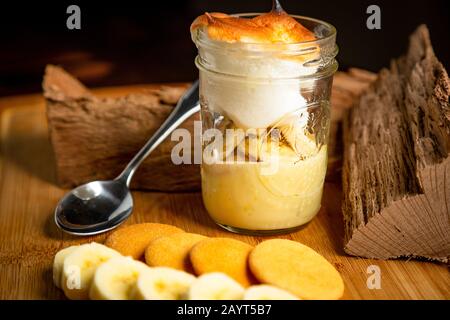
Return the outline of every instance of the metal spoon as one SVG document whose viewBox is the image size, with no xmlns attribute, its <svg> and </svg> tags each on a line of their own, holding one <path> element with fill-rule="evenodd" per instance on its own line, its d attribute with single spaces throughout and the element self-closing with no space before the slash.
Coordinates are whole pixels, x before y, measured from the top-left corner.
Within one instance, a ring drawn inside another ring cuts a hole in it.
<svg viewBox="0 0 450 320">
<path fill-rule="evenodd" d="M 80 186 L 74 189 L 63 197 L 58 204 L 55 210 L 55 221 L 57 226 L 65 232 L 76 235 L 91 235 L 98 234 L 113 229 L 126 220 L 130 215 L 133 209 L 133 200 L 129 188 L 130 182 L 137 168 L 148 155 L 185 120 L 200 110 L 199 99 L 198 81 L 197 80 L 179 101 L 173 111 L 161 126 L 142 148 L 129 163 L 120 175 L 113 180 L 105 181 L 94 181 Z"/>
</svg>

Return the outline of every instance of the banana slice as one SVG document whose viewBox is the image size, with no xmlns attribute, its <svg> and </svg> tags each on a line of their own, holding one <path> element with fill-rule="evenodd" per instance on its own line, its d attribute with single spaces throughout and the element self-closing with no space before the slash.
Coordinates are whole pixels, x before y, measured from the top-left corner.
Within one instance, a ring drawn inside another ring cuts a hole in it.
<svg viewBox="0 0 450 320">
<path fill-rule="evenodd" d="M 54 258 L 53 265 L 53 281 L 56 287 L 61 288 L 61 279 L 64 261 L 66 257 L 82 246 L 76 245 L 75 245 L 63 249 L 57 252 L 57 253 Z"/>
<path fill-rule="evenodd" d="M 113 258 L 99 266 L 96 271 L 93 279 L 89 294 L 89 297 L 94 300 L 126 300 L 131 299 L 132 290 L 141 274 L 147 272 L 150 268 L 145 264 L 130 257 L 116 257 L 118 258 Z"/>
<path fill-rule="evenodd" d="M 77 300 L 86 299 L 89 297 L 89 291 L 95 271 L 99 265 L 114 257 L 121 257 L 120 253 L 101 244 L 93 242 L 85 245 L 83 245 L 67 256 L 64 261 L 61 279 L 61 287 L 68 298 Z"/>
<path fill-rule="evenodd" d="M 238 300 L 242 299 L 245 291 L 243 287 L 236 281 L 225 274 L 217 272 L 205 274 L 196 279 L 189 289 L 188 296 L 189 300 Z"/>
<path fill-rule="evenodd" d="M 153 267 L 151 270 L 140 275 L 135 286 L 133 294 L 133 299 L 144 300 L 178 300 L 185 299 L 189 288 L 196 279 L 194 276 L 186 272 L 165 267 Z"/>
<path fill-rule="evenodd" d="M 246 300 L 300 300 L 299 298 L 292 294 L 286 291 L 271 285 L 256 285 L 250 287 L 245 291 L 243 299 Z"/>
<path fill-rule="evenodd" d="M 205 150 L 203 154 L 206 162 L 210 164 L 227 162 L 232 163 L 235 161 L 237 156 L 236 151 L 238 146 L 244 143 L 245 138 L 246 134 L 244 130 L 236 127 L 232 125 L 230 125 L 225 128 L 219 137 L 214 135 L 205 137 Z"/>
<path fill-rule="evenodd" d="M 282 137 L 294 151 L 301 159 L 305 159 L 314 155 L 319 151 L 319 149 L 315 142 L 314 138 L 309 136 L 305 131 L 305 129 L 301 126 L 297 126 L 293 124 L 281 126 L 277 128 L 281 133 Z"/>
</svg>

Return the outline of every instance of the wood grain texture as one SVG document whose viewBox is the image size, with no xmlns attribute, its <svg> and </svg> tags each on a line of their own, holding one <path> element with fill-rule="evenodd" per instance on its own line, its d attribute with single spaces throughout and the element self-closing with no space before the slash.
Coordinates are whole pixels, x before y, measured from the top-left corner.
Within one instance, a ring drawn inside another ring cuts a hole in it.
<svg viewBox="0 0 450 320">
<path fill-rule="evenodd" d="M 381 71 L 377 80 L 362 96 L 346 117 L 344 128 L 345 158 L 343 172 L 343 185 L 345 193 L 343 209 L 346 230 L 345 249 L 347 253 L 359 256 L 383 259 L 402 257 L 419 257 L 447 262 L 450 256 L 450 82 L 446 70 L 434 54 L 427 28 L 421 25 L 411 37 L 407 55 L 393 61 L 389 70 L 385 69 Z"/>
<path fill-rule="evenodd" d="M 67 235 L 56 229 L 53 220 L 53 212 L 56 204 L 65 191 L 56 186 L 53 157 L 47 131 L 44 101 L 40 95 L 0 98 L 0 137 L 1 141 L 0 170 L 0 299 L 61 299 L 64 295 L 52 284 L 51 269 L 53 256 L 60 249 L 75 243 L 104 240 L 105 235 L 86 238 L 79 238 Z M 323 206 L 317 217 L 301 231 L 280 237 L 302 242 L 318 251 L 339 269 L 345 281 L 345 299 L 450 299 L 449 271 L 444 264 L 407 260 L 383 261 L 346 256 L 342 249 L 344 233 L 341 212 L 341 188 L 339 183 L 325 183 Z M 132 193 L 135 201 L 135 211 L 126 223 L 151 222 L 168 223 L 189 231 L 211 236 L 231 237 L 254 244 L 266 239 L 232 234 L 217 227 L 208 216 L 202 204 L 201 196 L 198 192 L 184 193 L 136 192 Z M 115 96 L 151 88 L 155 86 L 135 86 L 94 90 L 100 96 Z M 378 265 L 381 270 L 381 290 L 369 290 L 366 285 L 369 265 Z"/>
</svg>

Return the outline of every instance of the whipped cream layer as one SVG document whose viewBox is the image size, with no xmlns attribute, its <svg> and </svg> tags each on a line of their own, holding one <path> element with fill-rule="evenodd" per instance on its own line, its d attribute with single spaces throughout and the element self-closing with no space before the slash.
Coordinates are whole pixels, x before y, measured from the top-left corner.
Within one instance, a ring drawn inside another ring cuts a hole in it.
<svg viewBox="0 0 450 320">
<path fill-rule="evenodd" d="M 265 128 L 276 125 L 287 115 L 306 106 L 306 101 L 301 92 L 302 87 L 299 80 L 293 77 L 315 73 L 315 68 L 304 68 L 301 63 L 276 58 L 262 59 L 249 59 L 242 57 L 234 56 L 226 57 L 216 57 L 216 66 L 218 70 L 226 70 L 233 74 L 240 74 L 242 77 L 227 77 L 217 73 L 202 72 L 200 76 L 201 84 L 207 94 L 205 101 L 209 110 L 224 115 L 233 121 L 236 126 L 243 128 Z M 304 111 L 303 116 L 306 125 L 307 115 Z M 293 78 L 280 80 L 276 78 Z"/>
</svg>

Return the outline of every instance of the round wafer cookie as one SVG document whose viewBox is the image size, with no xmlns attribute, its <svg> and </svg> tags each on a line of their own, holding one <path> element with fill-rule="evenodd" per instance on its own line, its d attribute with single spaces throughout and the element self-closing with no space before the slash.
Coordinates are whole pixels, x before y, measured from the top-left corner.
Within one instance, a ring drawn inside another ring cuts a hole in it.
<svg viewBox="0 0 450 320">
<path fill-rule="evenodd" d="M 192 233 L 177 233 L 166 236 L 163 236 L 151 241 L 145 251 L 145 261 L 150 266 L 160 266 L 169 267 L 185 271 L 190 273 L 194 273 L 189 257 L 189 254 L 193 246 L 199 242 L 207 238 L 206 236 Z"/>
<path fill-rule="evenodd" d="M 249 267 L 254 276 L 261 282 L 274 285 L 289 291 L 295 294 L 302 299 L 317 299 L 324 300 L 341 298 L 344 291 L 344 283 L 338 271 L 322 256 L 312 249 L 304 245 L 294 241 L 282 239 L 273 239 L 262 242 L 253 249 L 249 256 Z"/>
<path fill-rule="evenodd" d="M 105 242 L 105 245 L 116 250 L 125 256 L 130 256 L 135 259 L 139 259 L 143 257 L 146 248 L 151 241 L 159 237 L 176 233 L 184 232 L 183 230 L 171 225 L 155 223 L 142 223 L 138 224 L 130 225 L 119 229 L 108 236 Z"/>
<path fill-rule="evenodd" d="M 256 281 L 252 276 L 248 267 L 248 256 L 253 247 L 250 245 L 244 242 L 229 238 L 209 238 L 201 241 L 192 248 L 190 255 L 190 259 L 195 273 L 199 275 L 212 272 L 222 272 L 233 278 L 244 286 L 249 286 Z"/>
</svg>

